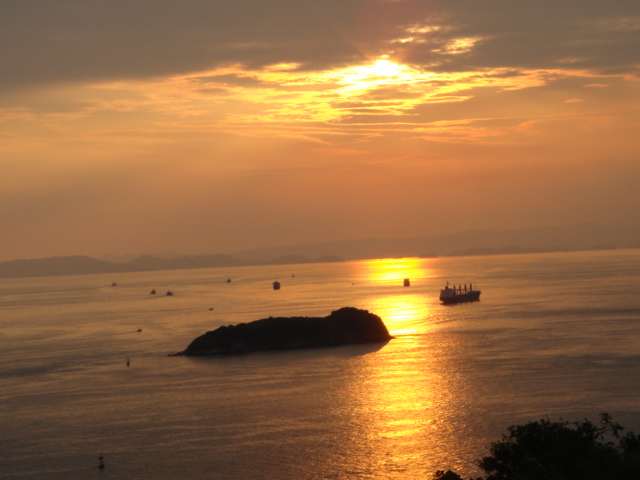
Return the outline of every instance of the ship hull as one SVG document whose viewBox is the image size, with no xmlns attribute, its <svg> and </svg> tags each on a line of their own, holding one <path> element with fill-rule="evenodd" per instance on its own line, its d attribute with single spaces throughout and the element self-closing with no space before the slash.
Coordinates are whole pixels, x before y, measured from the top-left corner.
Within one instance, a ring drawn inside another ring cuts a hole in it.
<svg viewBox="0 0 640 480">
<path fill-rule="evenodd" d="M 446 304 L 464 303 L 467 302 L 479 301 L 481 292 L 479 291 L 473 291 L 465 293 L 452 295 L 450 296 L 440 295 L 440 301 Z"/>
</svg>

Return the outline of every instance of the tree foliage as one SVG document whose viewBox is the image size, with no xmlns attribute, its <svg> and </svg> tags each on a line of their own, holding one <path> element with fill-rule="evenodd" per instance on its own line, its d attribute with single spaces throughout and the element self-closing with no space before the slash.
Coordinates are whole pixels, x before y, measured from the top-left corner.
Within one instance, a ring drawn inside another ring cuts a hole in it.
<svg viewBox="0 0 640 480">
<path fill-rule="evenodd" d="M 614 421 L 610 415 L 603 413 L 600 417 L 599 426 L 588 420 L 572 422 L 562 420 L 553 422 L 547 418 L 521 425 L 512 425 L 499 441 L 492 443 L 490 450 L 491 455 L 484 458 L 477 463 L 486 475 L 475 480 L 640 480 L 640 437 L 632 432 L 621 435 L 623 427 Z M 462 480 L 460 476 L 451 471 L 437 471 L 433 480 Z"/>
</svg>

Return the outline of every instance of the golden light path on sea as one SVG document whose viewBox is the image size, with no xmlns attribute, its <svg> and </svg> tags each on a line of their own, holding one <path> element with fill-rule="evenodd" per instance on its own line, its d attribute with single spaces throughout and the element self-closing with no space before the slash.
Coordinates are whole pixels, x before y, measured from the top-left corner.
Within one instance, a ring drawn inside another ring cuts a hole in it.
<svg viewBox="0 0 640 480">
<path fill-rule="evenodd" d="M 370 309 L 380 315 L 392 335 L 406 335 L 424 331 L 428 327 L 424 321 L 428 314 L 428 303 L 424 296 L 409 287 L 402 287 L 405 278 L 410 284 L 413 278 L 414 283 L 420 279 L 429 278 L 431 273 L 428 267 L 428 260 L 417 258 L 402 258 L 398 259 L 383 259 L 364 262 L 365 275 L 369 282 L 402 288 L 401 292 L 395 291 L 377 297 Z"/>
<path fill-rule="evenodd" d="M 434 308 L 425 291 L 426 280 L 435 276 L 428 259 L 410 258 L 372 260 L 361 262 L 363 280 L 387 293 L 377 296 L 370 306 L 372 311 L 379 315 L 395 338 L 378 351 L 361 357 L 352 381 L 346 390 L 352 409 L 348 427 L 353 429 L 351 440 L 345 447 L 350 458 L 362 458 L 360 474 L 365 475 L 368 470 L 383 474 L 388 479 L 405 479 L 407 471 L 424 471 L 427 479 L 437 469 L 443 467 L 441 458 L 450 458 L 450 452 L 462 451 L 459 438 L 450 431 L 451 419 L 464 412 L 464 407 L 459 404 L 459 393 L 464 390 L 464 379 L 448 375 L 450 358 L 436 354 L 440 351 L 453 351 L 458 348 L 455 338 L 448 335 L 438 335 L 435 327 L 430 326 Z M 410 287 L 402 287 L 405 277 L 412 282 Z"/>
</svg>

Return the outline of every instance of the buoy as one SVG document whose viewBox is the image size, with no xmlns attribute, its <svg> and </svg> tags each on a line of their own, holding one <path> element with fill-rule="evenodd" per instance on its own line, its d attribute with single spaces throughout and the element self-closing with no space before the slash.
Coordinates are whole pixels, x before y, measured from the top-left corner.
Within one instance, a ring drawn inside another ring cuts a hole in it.
<svg viewBox="0 0 640 480">
<path fill-rule="evenodd" d="M 279 290 L 280 288 L 280 283 L 277 281 L 276 280 L 273 284 L 273 289 L 275 290 Z"/>
<path fill-rule="evenodd" d="M 231 279 L 229 277 L 226 282 L 227 283 L 231 283 Z"/>
<path fill-rule="evenodd" d="M 105 468 L 104 461 L 103 463 L 104 457 L 101 453 L 99 457 L 99 463 L 98 468 L 103 469 Z"/>
<path fill-rule="evenodd" d="M 151 289 L 153 290 L 149 293 L 152 294 L 156 295 L 154 294 L 156 294 L 156 290 L 155 289 Z"/>
<path fill-rule="evenodd" d="M 409 287 L 410 286 L 410 282 L 409 278 L 405 278 L 404 281 L 404 285 L 405 287 Z"/>
<path fill-rule="evenodd" d="M 131 366 L 130 365 L 130 361 L 128 357 L 126 363 L 127 367 Z"/>
</svg>

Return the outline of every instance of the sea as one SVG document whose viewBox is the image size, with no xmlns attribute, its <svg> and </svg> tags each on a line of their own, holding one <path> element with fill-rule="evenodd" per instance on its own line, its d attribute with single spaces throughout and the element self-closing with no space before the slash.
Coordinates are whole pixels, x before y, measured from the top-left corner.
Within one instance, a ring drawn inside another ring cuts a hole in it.
<svg viewBox="0 0 640 480">
<path fill-rule="evenodd" d="M 0 279 L 0 480 L 212 480 L 431 479 L 435 471 L 451 469 L 466 477 L 481 474 L 476 464 L 510 426 L 544 418 L 597 421 L 603 411 L 627 429 L 640 433 L 640 250 L 601 251 L 465 257 L 383 259 L 346 262 L 10 279 Z M 389 343 L 200 358 L 169 355 L 184 350 L 194 338 L 215 328 L 275 316 L 323 316 L 346 305 L 366 309 L 381 317 L 394 337 Z M 480 302 L 443 306 L 437 296 L 446 283 L 481 289 Z M 272 282 L 279 281 L 282 289 L 273 290 Z M 105 468 L 97 468 L 102 455 Z"/>
</svg>

